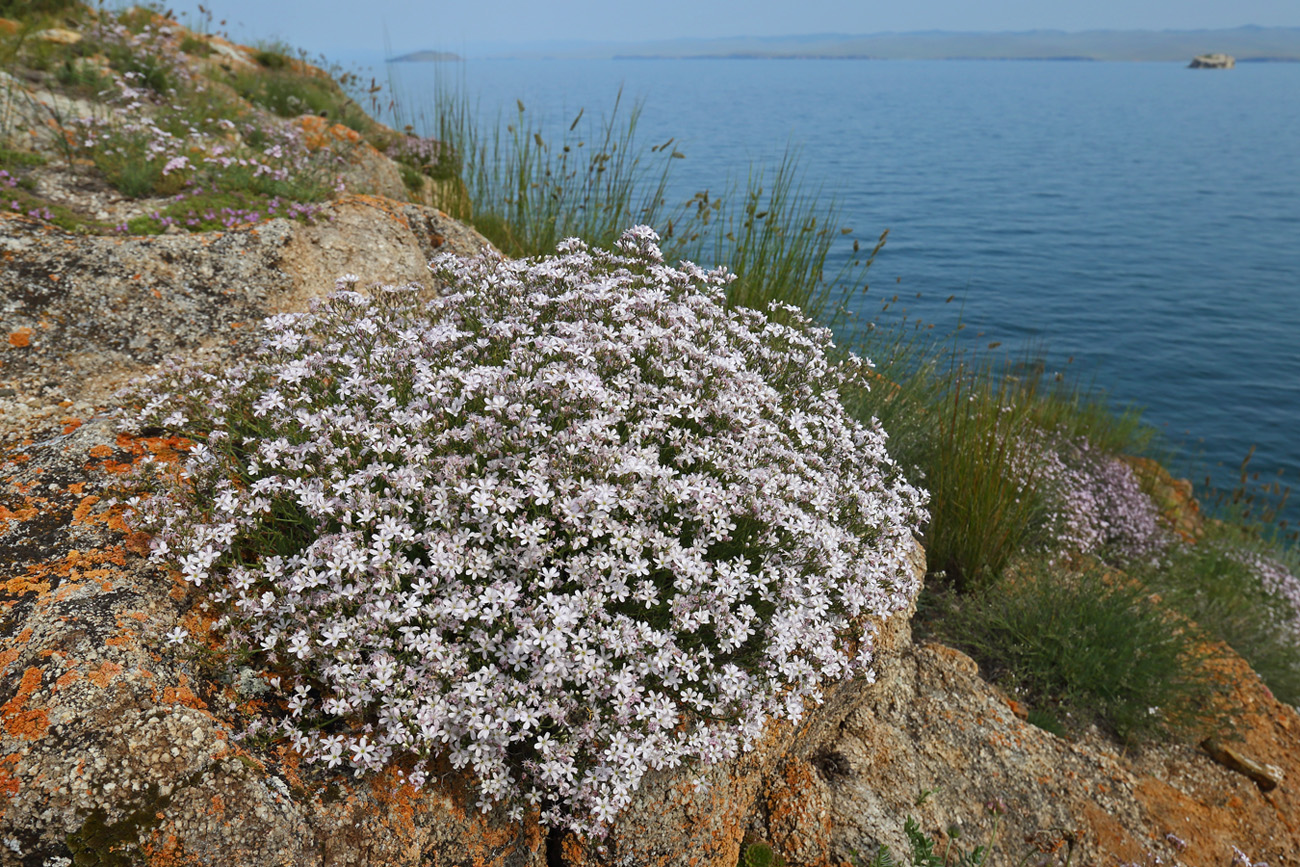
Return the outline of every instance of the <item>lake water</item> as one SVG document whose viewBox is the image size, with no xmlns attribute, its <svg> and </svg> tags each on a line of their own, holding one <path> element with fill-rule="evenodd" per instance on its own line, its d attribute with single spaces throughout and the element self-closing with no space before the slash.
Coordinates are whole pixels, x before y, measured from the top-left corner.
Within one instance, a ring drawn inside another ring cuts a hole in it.
<svg viewBox="0 0 1300 867">
<path fill-rule="evenodd" d="M 1294 482 L 1300 471 L 1300 64 L 1248 64 L 1228 72 L 1189 71 L 1178 64 L 960 61 L 500 61 L 457 64 L 394 64 L 389 67 L 406 107 L 419 114 L 438 77 L 466 88 L 484 121 L 513 117 L 517 98 L 548 137 L 566 128 L 580 107 L 590 116 L 610 112 L 618 90 L 644 103 L 639 132 L 647 145 L 674 137 L 686 158 L 675 162 L 674 194 L 683 198 L 779 160 L 789 144 L 797 145 L 808 182 L 837 197 L 845 220 L 866 247 L 887 227 L 890 240 L 872 270 L 870 299 L 885 290 L 908 297 L 911 313 L 944 329 L 956 326 L 957 308 L 942 301 L 956 293 L 968 333 L 1012 351 L 1045 345 L 1049 371 L 1070 364 L 1073 375 L 1106 388 L 1115 403 L 1143 405 L 1146 419 L 1202 463 L 1177 467 L 1228 486 L 1252 444 L 1258 447 L 1250 467 Z"/>
</svg>

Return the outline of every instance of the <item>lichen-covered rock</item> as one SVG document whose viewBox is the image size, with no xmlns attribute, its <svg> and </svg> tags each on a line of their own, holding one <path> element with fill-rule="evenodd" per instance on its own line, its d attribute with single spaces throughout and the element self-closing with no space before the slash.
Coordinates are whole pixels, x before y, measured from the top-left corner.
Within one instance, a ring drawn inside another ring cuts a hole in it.
<svg viewBox="0 0 1300 867">
<path fill-rule="evenodd" d="M 942 840 L 959 828 L 964 850 L 989 842 L 997 822 L 994 862 L 1061 864 L 1155 863 L 1153 856 L 1188 865 L 1220 865 L 1232 862 L 1234 845 L 1253 860 L 1292 865 L 1300 848 L 1300 800 L 1286 783 L 1267 793 L 1249 777 L 1219 764 L 1194 743 L 1123 748 L 1094 731 L 1076 742 L 1059 738 L 1017 717 L 1005 696 L 980 678 L 976 664 L 963 653 L 927 642 L 904 653 L 823 749 L 836 760 L 831 784 L 832 864 L 850 860 L 853 852 L 871 853 L 883 842 L 896 854 L 908 851 L 902 832 L 903 816 L 916 816 L 923 830 Z M 1281 771 L 1286 781 L 1300 771 L 1300 758 L 1295 749 L 1300 719 L 1294 708 L 1278 703 L 1244 662 L 1234 657 L 1224 675 L 1244 713 L 1236 733 L 1239 752 Z"/>
<path fill-rule="evenodd" d="M 351 272 L 367 283 L 431 283 L 427 263 L 437 251 L 471 255 L 491 246 L 478 233 L 432 209 L 375 197 L 349 196 L 329 204 L 313 225 L 281 219 L 227 232 L 128 237 L 74 236 L 32 219 L 0 214 L 0 257 L 4 262 L 5 288 L 0 303 L 0 444 L 22 435 L 48 436 L 106 405 L 110 395 L 137 374 L 174 353 L 234 352 L 263 317 L 279 311 L 305 309 L 312 298 L 330 289 L 340 275 Z"/>
<path fill-rule="evenodd" d="M 342 124 L 332 124 L 324 118 L 313 115 L 305 115 L 296 120 L 303 132 L 308 149 L 314 151 L 325 149 L 336 155 L 339 164 L 336 172 L 346 189 L 353 193 L 376 195 L 403 202 L 409 196 L 396 164 L 378 151 L 356 131 Z"/>
<path fill-rule="evenodd" d="M 290 753 L 241 745 L 236 738 L 249 702 L 230 685 L 205 679 L 197 664 L 168 646 L 164 635 L 179 624 L 201 629 L 194 589 L 145 562 L 145 541 L 128 533 L 109 495 L 123 472 L 148 454 L 165 461 L 186 445 L 180 440 L 119 434 L 110 419 L 96 419 L 50 443 L 7 452 L 0 460 L 0 761 L 0 864 L 182 864 L 532 865 L 543 863 L 542 835 L 535 823 L 512 824 L 472 808 L 472 796 L 453 775 L 418 792 L 391 772 L 368 778 L 299 768 Z"/>
</svg>

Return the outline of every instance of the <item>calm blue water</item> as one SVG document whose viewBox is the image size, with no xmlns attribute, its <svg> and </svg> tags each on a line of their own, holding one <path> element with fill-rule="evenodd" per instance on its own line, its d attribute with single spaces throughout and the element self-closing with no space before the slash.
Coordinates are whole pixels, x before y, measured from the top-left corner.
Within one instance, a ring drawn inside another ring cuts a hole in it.
<svg viewBox="0 0 1300 867">
<path fill-rule="evenodd" d="M 1208 466 L 1220 485 L 1230 485 L 1251 444 L 1258 446 L 1251 468 L 1300 479 L 1300 160 L 1300 64 L 1250 64 L 1225 73 L 1188 71 L 1179 65 L 1039 62 L 721 61 L 472 61 L 462 65 L 395 64 L 390 67 L 404 102 L 418 114 L 438 74 L 477 97 L 481 119 L 513 118 L 516 98 L 524 101 L 530 120 L 552 139 L 584 107 L 589 117 L 611 111 L 618 90 L 645 103 L 639 131 L 648 145 L 675 136 L 687 159 L 675 161 L 675 195 L 722 189 L 728 177 L 743 179 L 750 166 L 772 165 L 794 143 L 809 182 L 835 195 L 854 234 L 867 246 L 887 227 L 890 241 L 873 268 L 869 299 L 887 289 L 909 298 L 910 313 L 949 329 L 957 324 L 957 308 L 942 301 L 956 292 L 968 331 L 1012 350 L 1046 345 L 1049 371 L 1063 367 L 1109 391 L 1115 403 L 1143 405 L 1146 418 Z"/>
</svg>

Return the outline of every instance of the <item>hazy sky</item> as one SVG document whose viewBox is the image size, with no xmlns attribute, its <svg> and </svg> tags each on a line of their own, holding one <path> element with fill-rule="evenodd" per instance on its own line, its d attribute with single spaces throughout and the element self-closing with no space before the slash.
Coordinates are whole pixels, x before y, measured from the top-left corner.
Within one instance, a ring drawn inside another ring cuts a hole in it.
<svg viewBox="0 0 1300 867">
<path fill-rule="evenodd" d="M 1086 3 L 1075 0 L 909 0 L 745 0 L 731 3 L 718 0 L 419 0 L 203 0 L 214 15 L 213 30 L 226 30 L 241 40 L 278 38 L 315 55 L 383 51 L 386 37 L 395 54 L 426 48 L 475 53 L 509 44 L 563 40 L 636 41 L 662 38 L 883 32 L 939 29 L 978 31 L 1049 29 L 1202 29 L 1247 25 L 1300 26 L 1299 0 L 1098 0 Z M 196 20 L 199 0 L 172 0 L 168 4 L 184 22 Z"/>
</svg>

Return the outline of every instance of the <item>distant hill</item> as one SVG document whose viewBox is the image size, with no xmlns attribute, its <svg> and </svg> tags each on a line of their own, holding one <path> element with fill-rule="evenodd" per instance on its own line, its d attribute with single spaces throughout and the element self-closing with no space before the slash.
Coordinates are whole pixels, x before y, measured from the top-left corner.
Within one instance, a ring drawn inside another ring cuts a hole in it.
<svg viewBox="0 0 1300 867">
<path fill-rule="evenodd" d="M 1139 31 L 1128 30 L 988 32 L 956 32 L 948 31 L 894 32 L 862 35 L 824 34 L 782 37 L 739 37 L 704 39 L 679 39 L 637 43 L 533 46 L 510 52 L 515 57 L 666 58 L 828 58 L 903 59 L 1031 59 L 1117 61 L 1186 61 L 1199 54 L 1219 52 L 1234 55 L 1239 62 L 1264 61 L 1300 61 L 1300 28 L 1246 26 L 1232 29 Z"/>
<path fill-rule="evenodd" d="M 421 50 L 396 57 L 389 58 L 387 62 L 450 62 L 459 61 L 463 59 L 460 55 L 452 52 Z"/>
</svg>

